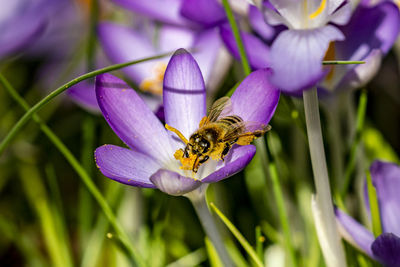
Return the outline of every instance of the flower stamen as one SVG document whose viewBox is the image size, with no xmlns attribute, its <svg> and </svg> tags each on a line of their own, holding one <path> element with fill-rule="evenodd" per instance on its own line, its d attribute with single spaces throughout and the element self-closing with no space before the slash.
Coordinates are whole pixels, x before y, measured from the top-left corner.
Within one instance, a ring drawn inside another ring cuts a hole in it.
<svg viewBox="0 0 400 267">
<path fill-rule="evenodd" d="M 314 19 L 320 15 L 326 7 L 326 2 L 327 2 L 326 0 L 322 0 L 320 5 L 316 11 L 309 15 L 310 20 L 311 19 Z"/>
</svg>

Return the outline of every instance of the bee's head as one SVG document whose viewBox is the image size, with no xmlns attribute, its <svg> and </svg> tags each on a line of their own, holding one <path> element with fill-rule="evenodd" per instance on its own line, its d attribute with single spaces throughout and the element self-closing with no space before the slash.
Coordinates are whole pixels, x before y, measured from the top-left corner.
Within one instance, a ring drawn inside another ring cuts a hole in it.
<svg viewBox="0 0 400 267">
<path fill-rule="evenodd" d="M 198 155 L 203 154 L 208 152 L 210 148 L 210 142 L 205 138 L 201 135 L 196 133 L 191 136 L 187 145 L 185 149 L 185 157 L 188 157 L 190 153 L 191 154 L 196 154 Z"/>
</svg>

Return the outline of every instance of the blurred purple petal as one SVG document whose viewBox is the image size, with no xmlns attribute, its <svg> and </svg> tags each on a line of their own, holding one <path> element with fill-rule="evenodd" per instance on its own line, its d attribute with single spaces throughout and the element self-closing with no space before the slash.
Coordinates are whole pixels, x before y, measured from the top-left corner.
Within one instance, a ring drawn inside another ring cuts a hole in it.
<svg viewBox="0 0 400 267">
<path fill-rule="evenodd" d="M 186 18 L 190 20 L 198 23 L 207 27 L 212 27 L 225 21 L 226 19 L 225 11 L 219 2 L 215 0 L 186 0 L 182 2 L 181 11 L 181 15 Z"/>
<path fill-rule="evenodd" d="M 179 25 L 183 25 L 187 24 L 187 20 L 183 18 L 180 14 L 180 10 L 183 0 L 121 0 L 114 0 L 112 1 L 138 14 L 144 15 L 156 20 L 166 23 L 174 24 Z"/>
<path fill-rule="evenodd" d="M 322 67 L 322 61 L 331 41 L 340 40 L 344 38 L 343 34 L 334 26 L 329 25 L 324 27 L 307 30 L 288 30 L 281 33 L 274 42 L 271 48 L 270 55 L 270 59 L 271 67 L 274 72 L 271 78 L 272 83 L 276 85 L 280 90 L 290 93 L 294 93 L 304 89 L 308 89 L 314 86 L 321 80 L 325 73 Z"/>
<path fill-rule="evenodd" d="M 163 94 L 165 117 L 166 123 L 180 131 L 187 138 L 197 129 L 200 121 L 206 114 L 206 95 L 204 81 L 199 67 L 193 57 L 185 49 L 178 49 L 172 57 L 165 72 Z"/>
<path fill-rule="evenodd" d="M 96 97 L 94 84 L 92 84 L 88 82 L 82 82 L 68 89 L 67 94 L 75 101 L 84 108 L 88 109 L 91 111 L 96 112 L 100 112 Z"/>
<path fill-rule="evenodd" d="M 10 54 L 18 52 L 32 44 L 36 40 L 39 38 L 44 31 L 47 22 L 45 16 L 38 16 L 38 14 L 28 12 L 28 14 L 21 12 L 23 14 L 15 14 L 15 17 L 11 18 L 7 21 L 2 21 L 0 24 L 0 58 L 4 57 Z M 3 3 L 4 5 L 8 5 L 8 3 Z"/>
<path fill-rule="evenodd" d="M 336 2 L 336 3 L 333 1 L 329 3 L 334 3 L 334 5 L 330 5 L 330 9 L 336 11 L 332 13 L 328 19 L 331 23 L 333 23 L 337 25 L 343 25 L 347 24 L 351 17 L 352 13 L 352 6 L 350 2 L 340 3 L 340 1 Z M 335 4 L 339 4 L 337 5 L 343 4 L 340 7 L 336 6 L 337 10 L 335 10 Z"/>
<path fill-rule="evenodd" d="M 249 22 L 253 30 L 259 35 L 266 41 L 271 41 L 276 35 L 276 28 L 268 24 L 264 19 L 263 15 L 259 9 L 257 7 L 253 6 L 249 6 L 249 12 L 248 16 L 249 18 Z"/>
<path fill-rule="evenodd" d="M 264 68 L 269 66 L 270 56 L 270 51 L 268 46 L 261 40 L 249 33 L 241 32 L 241 36 L 246 53 L 250 64 L 253 69 L 257 69 Z M 229 25 L 226 24 L 220 27 L 220 33 L 223 40 L 225 44 L 228 49 L 236 59 L 240 61 L 240 56 L 238 48 L 233 34 Z"/>
<path fill-rule="evenodd" d="M 155 187 L 150 181 L 150 176 L 156 172 L 160 168 L 160 164 L 158 163 L 150 157 L 146 155 L 136 151 L 112 145 L 104 145 L 96 149 L 95 154 L 95 158 L 96 164 L 100 171 L 107 177 L 124 184 L 140 187 L 155 188 Z"/>
<path fill-rule="evenodd" d="M 262 69 L 251 73 L 250 75 L 245 78 L 235 91 L 231 97 L 232 105 L 232 113 L 241 117 L 245 121 L 262 123 L 263 124 L 268 124 L 274 113 L 279 100 L 280 92 L 275 86 L 271 85 L 270 81 L 271 74 L 271 70 L 267 69 Z"/>
<path fill-rule="evenodd" d="M 168 25 L 164 25 L 159 29 L 158 42 L 158 47 L 161 52 L 169 52 L 174 51 L 180 48 L 190 49 L 192 45 L 197 32 L 187 28 L 180 27 Z"/>
<path fill-rule="evenodd" d="M 251 145 L 245 146 L 239 146 L 232 149 L 232 150 L 225 159 L 225 161 L 220 163 L 220 167 L 214 172 L 209 175 L 200 181 L 206 183 L 210 183 L 217 182 L 221 180 L 229 177 L 237 173 L 246 167 L 252 159 L 255 154 L 256 150 L 255 146 Z"/>
<path fill-rule="evenodd" d="M 382 3 L 370 8 L 360 5 L 356 10 L 352 17 L 350 22 L 345 26 L 340 27 L 341 31 L 345 34 L 346 40 L 342 42 L 337 42 L 336 49 L 339 56 L 344 59 L 353 60 L 359 60 L 366 56 L 372 49 L 380 49 L 385 54 L 387 53 L 394 43 L 399 33 L 400 27 L 400 13 L 398 8 L 394 3 L 388 2 L 384 2 Z"/>
<path fill-rule="evenodd" d="M 164 127 L 151 110 L 137 94 L 134 90 L 133 90 L 124 82 L 118 78 L 109 74 L 103 74 L 96 77 L 96 94 L 99 106 L 105 118 L 113 130 L 130 148 L 135 149 L 156 159 L 167 161 L 171 158 L 174 152 L 170 146 L 169 137 Z"/>
<path fill-rule="evenodd" d="M 122 63 L 133 60 L 140 59 L 156 55 L 156 52 L 149 38 L 146 36 L 127 27 L 111 23 L 105 22 L 98 25 L 98 34 L 100 42 L 106 54 L 114 64 Z M 123 71 L 127 76 L 139 85 L 146 78 L 151 76 L 155 61 L 149 61 L 123 68 Z"/>
<path fill-rule="evenodd" d="M 377 238 L 373 243 L 371 247 L 375 257 L 386 267 L 400 267 L 400 238 L 392 233 L 385 233 L 377 237 Z"/>
<path fill-rule="evenodd" d="M 175 172 L 168 170 L 164 169 L 160 169 L 154 174 L 150 178 L 151 182 L 161 191 L 166 193 L 170 195 L 179 196 L 187 193 L 197 188 L 202 184 L 199 180 L 195 180 L 192 178 L 182 176 Z"/>
<path fill-rule="evenodd" d="M 218 29 L 215 28 L 207 30 L 198 33 L 193 43 L 193 47 L 194 51 L 192 54 L 199 66 L 205 81 L 208 90 L 210 89 L 208 86 L 212 79 L 216 79 L 220 80 L 224 78 L 225 74 L 226 67 L 222 66 L 216 66 L 216 62 L 218 61 L 218 57 L 219 53 L 222 48 L 223 44 L 220 38 L 219 34 Z M 218 75 L 220 77 L 215 77 Z"/>
<path fill-rule="evenodd" d="M 350 243 L 357 247 L 365 253 L 374 259 L 371 249 L 371 245 L 374 240 L 373 234 L 360 224 L 352 218 L 340 210 L 336 208 L 335 213 L 338 224 L 339 230 L 342 236 Z"/>
<path fill-rule="evenodd" d="M 373 184 L 376 189 L 379 205 L 380 210 L 382 227 L 384 232 L 390 232 L 400 236 L 400 170 L 400 166 L 396 165 L 396 164 L 379 161 L 376 161 L 371 165 L 370 170 Z"/>
</svg>

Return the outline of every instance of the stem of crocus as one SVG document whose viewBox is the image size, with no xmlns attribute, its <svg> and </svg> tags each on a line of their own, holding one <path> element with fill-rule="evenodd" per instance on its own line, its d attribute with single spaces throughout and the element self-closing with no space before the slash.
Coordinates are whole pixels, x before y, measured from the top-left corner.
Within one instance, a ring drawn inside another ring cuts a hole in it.
<svg viewBox="0 0 400 267">
<path fill-rule="evenodd" d="M 79 176 L 100 207 L 110 224 L 113 228 L 120 242 L 128 254 L 133 266 L 146 266 L 141 256 L 131 244 L 129 237 L 117 220 L 109 204 L 86 171 L 72 153 L 58 137 L 43 121 L 38 115 L 33 113 L 32 115 L 35 122 L 39 124 L 41 130 L 49 139 L 70 164 Z M 1 73 L 0 75 L 0 83 L 10 94 L 17 103 L 25 110 L 29 110 L 31 108 L 28 104 L 11 85 Z"/>
<path fill-rule="evenodd" d="M 155 59 L 159 59 L 172 54 L 174 52 L 170 52 L 155 56 L 128 62 L 124 63 L 118 64 L 113 65 L 84 74 L 66 83 L 53 91 L 48 95 L 32 107 L 27 110 L 27 111 L 13 127 L 7 135 L 0 144 L 0 156 L 2 153 L 11 141 L 28 121 L 29 121 L 31 117 L 54 98 L 72 86 L 80 82 L 104 73 L 110 72 L 116 70 L 132 65 Z"/>
<path fill-rule="evenodd" d="M 332 200 L 326 161 L 321 128 L 318 102 L 317 89 L 313 87 L 313 89 L 304 91 L 303 94 L 306 122 L 308 139 L 315 184 L 316 188 L 316 203 L 321 213 L 320 220 L 315 222 L 322 225 L 315 225 L 322 231 L 317 231 L 320 244 L 323 249 L 323 253 L 327 266 L 332 267 L 341 267 L 346 266 L 346 263 L 344 250 L 340 240 L 335 219 Z"/>
<path fill-rule="evenodd" d="M 228 267 L 230 266 L 234 266 L 229 255 L 228 254 L 214 220 L 208 208 L 205 196 L 205 192 L 200 188 L 186 195 L 191 201 L 206 234 L 210 239 L 214 246 L 224 266 Z"/>
</svg>

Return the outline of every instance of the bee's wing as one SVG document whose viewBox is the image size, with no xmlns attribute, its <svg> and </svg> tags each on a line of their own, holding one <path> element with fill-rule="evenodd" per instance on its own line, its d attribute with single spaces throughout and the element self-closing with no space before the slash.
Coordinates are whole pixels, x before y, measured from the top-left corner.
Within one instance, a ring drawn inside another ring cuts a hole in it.
<svg viewBox="0 0 400 267">
<path fill-rule="evenodd" d="M 231 126 L 229 130 L 225 135 L 222 141 L 231 143 L 235 142 L 241 137 L 250 136 L 248 137 L 253 136 L 256 138 L 261 136 L 271 129 L 271 126 L 257 122 L 251 122 L 247 121 L 245 122 L 241 121 L 243 122 L 239 122 L 232 125 Z"/>
<path fill-rule="evenodd" d="M 219 117 L 223 117 L 232 112 L 232 106 L 230 98 L 226 96 L 219 99 L 215 101 L 211 107 L 209 109 L 207 114 L 208 120 L 209 122 L 213 122 L 217 121 Z"/>
</svg>

